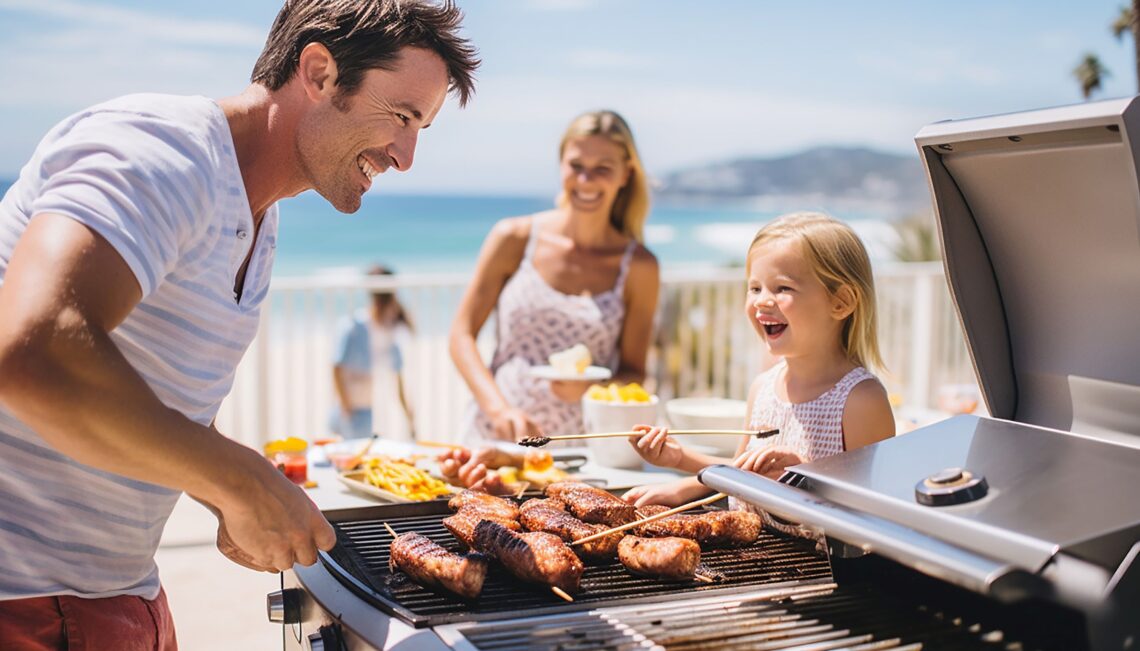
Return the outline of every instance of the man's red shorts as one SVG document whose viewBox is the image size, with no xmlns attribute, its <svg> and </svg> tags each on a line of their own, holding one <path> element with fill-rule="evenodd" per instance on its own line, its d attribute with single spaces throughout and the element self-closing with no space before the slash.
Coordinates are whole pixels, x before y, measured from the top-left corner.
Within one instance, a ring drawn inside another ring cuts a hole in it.
<svg viewBox="0 0 1140 651">
<path fill-rule="evenodd" d="M 0 600 L 0 648 L 24 651 L 177 651 L 177 644 L 173 622 L 164 591 L 160 591 L 155 600 L 147 600 L 137 596 L 122 596 L 94 599 L 87 599 L 71 596 L 46 597 L 12 600 Z"/>
</svg>

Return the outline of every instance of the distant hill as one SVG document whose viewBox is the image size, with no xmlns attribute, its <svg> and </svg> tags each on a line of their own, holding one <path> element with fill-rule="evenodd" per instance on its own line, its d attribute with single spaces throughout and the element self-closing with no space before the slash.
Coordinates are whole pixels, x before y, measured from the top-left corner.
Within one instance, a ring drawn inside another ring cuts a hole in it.
<svg viewBox="0 0 1140 651">
<path fill-rule="evenodd" d="M 657 198 L 679 202 L 743 201 L 761 208 L 767 207 L 778 210 L 809 209 L 872 211 L 890 217 L 930 211 L 930 198 L 924 173 L 917 155 L 905 156 L 858 147 L 820 147 L 781 157 L 741 159 L 678 170 L 658 179 Z"/>
</svg>

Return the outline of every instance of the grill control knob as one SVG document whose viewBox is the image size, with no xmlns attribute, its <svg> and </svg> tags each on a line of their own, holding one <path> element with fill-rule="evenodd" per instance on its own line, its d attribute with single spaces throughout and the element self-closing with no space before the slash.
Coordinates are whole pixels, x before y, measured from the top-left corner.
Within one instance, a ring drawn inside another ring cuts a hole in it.
<svg viewBox="0 0 1140 651">
<path fill-rule="evenodd" d="M 928 506 L 946 506 L 966 503 L 983 498 L 988 493 L 988 484 L 983 476 L 977 475 L 966 469 L 954 467 L 941 470 L 918 482 L 915 486 L 915 498 L 918 503 Z"/>
<path fill-rule="evenodd" d="M 272 592 L 267 595 L 267 613 L 270 623 L 295 624 L 301 622 L 301 599 L 300 590 L 292 588 Z"/>
<path fill-rule="evenodd" d="M 312 651 L 324 651 L 327 649 L 331 651 L 339 650 L 345 648 L 335 624 L 321 627 L 317 632 L 313 633 L 308 636 L 309 649 Z"/>
<path fill-rule="evenodd" d="M 322 633 L 318 632 L 308 635 L 309 650 L 313 651 L 325 651 L 325 646 Z"/>
</svg>

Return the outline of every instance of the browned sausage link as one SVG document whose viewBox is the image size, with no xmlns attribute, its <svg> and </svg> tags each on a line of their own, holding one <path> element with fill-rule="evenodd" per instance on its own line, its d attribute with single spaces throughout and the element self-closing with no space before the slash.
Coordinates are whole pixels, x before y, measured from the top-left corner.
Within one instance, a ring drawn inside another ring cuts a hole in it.
<svg viewBox="0 0 1140 651">
<path fill-rule="evenodd" d="M 569 593 L 577 592 L 584 567 L 581 561 L 565 543 L 555 535 L 541 532 L 516 533 L 493 521 L 483 520 L 476 525 L 474 536 L 474 548 L 497 558 L 507 570 L 520 579 L 558 587 Z"/>
<path fill-rule="evenodd" d="M 641 536 L 650 537 L 664 537 L 673 536 L 687 538 L 697 541 L 704 545 L 715 547 L 749 545 L 758 538 L 762 527 L 762 519 L 756 514 L 743 511 L 711 511 L 706 513 L 692 514 L 681 513 L 636 527 L 636 533 Z M 639 508 L 643 515 L 648 516 L 667 511 L 668 507 L 657 505 L 646 505 Z"/>
<path fill-rule="evenodd" d="M 402 534 L 392 541 L 390 548 L 390 569 L 402 571 L 418 584 L 431 588 L 442 588 L 468 599 L 476 598 L 481 591 L 486 576 L 488 564 L 486 558 L 478 554 L 459 555 L 447 550 L 428 538 L 416 533 L 408 532 Z"/>
<path fill-rule="evenodd" d="M 525 528 L 531 531 L 541 531 L 556 535 L 564 541 L 569 543 L 605 530 L 605 525 L 585 523 L 566 512 L 564 503 L 554 499 L 531 499 L 520 506 L 520 521 Z M 593 560 L 608 560 L 614 558 L 617 552 L 617 546 L 623 536 L 620 531 L 572 548 L 577 553 L 584 559 Z"/>
<path fill-rule="evenodd" d="M 618 547 L 618 557 L 622 564 L 634 574 L 667 580 L 683 580 L 692 579 L 700 560 L 700 547 L 697 542 L 686 538 L 673 537 L 657 538 L 646 538 L 635 536 L 624 537 Z"/>
<path fill-rule="evenodd" d="M 570 512 L 576 517 L 588 523 L 603 524 L 613 528 L 636 520 L 636 511 L 634 506 L 599 488 L 580 482 L 556 482 L 547 486 L 545 490 L 546 495 L 557 499 L 566 504 Z"/>
<path fill-rule="evenodd" d="M 481 491 L 464 490 L 449 500 L 448 505 L 452 510 L 457 511 L 470 506 L 478 506 L 481 510 L 495 514 L 502 519 L 517 519 L 519 515 L 519 509 L 513 502 Z"/>
<path fill-rule="evenodd" d="M 461 542 L 469 547 L 473 547 L 475 526 L 482 520 L 494 521 L 511 530 L 518 531 L 522 528 L 516 520 L 500 518 L 486 513 L 478 507 L 464 507 L 457 513 L 442 520 L 442 524 Z"/>
</svg>

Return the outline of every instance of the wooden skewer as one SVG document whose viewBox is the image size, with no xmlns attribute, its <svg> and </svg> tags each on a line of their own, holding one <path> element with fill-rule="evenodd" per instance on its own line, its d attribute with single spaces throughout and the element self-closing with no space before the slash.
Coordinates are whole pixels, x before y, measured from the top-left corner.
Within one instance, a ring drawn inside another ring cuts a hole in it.
<svg viewBox="0 0 1140 651">
<path fill-rule="evenodd" d="M 727 496 L 722 493 L 715 493 L 714 495 L 694 501 L 654 515 L 623 525 L 599 532 L 572 542 L 568 546 L 575 546 L 598 539 L 613 533 L 623 531 L 651 522 L 665 518 L 678 513 L 714 502 Z"/>
<path fill-rule="evenodd" d="M 398 537 L 398 535 L 396 531 L 386 522 L 383 522 L 384 525 L 387 530 L 392 536 L 394 538 Z"/>
<path fill-rule="evenodd" d="M 463 449 L 463 446 L 456 444 L 442 442 L 421 440 L 419 441 L 414 441 L 413 444 L 419 446 L 440 448 L 453 449 Z"/>
<path fill-rule="evenodd" d="M 350 458 L 350 462 L 346 466 L 350 468 L 354 468 L 362 462 L 364 457 L 371 449 L 373 445 L 381 436 L 377 433 L 373 433 L 369 438 L 367 442 L 356 455 Z"/>
<path fill-rule="evenodd" d="M 694 574 L 694 578 L 695 580 L 707 583 L 711 583 L 715 581 L 712 577 L 706 575 L 700 574 Z"/>
<path fill-rule="evenodd" d="M 530 481 L 524 481 L 521 486 L 516 495 L 516 499 L 521 499 L 523 495 L 530 485 Z"/>
<path fill-rule="evenodd" d="M 540 447 L 554 441 L 576 440 L 581 439 L 638 436 L 642 435 L 646 432 L 625 431 L 621 432 L 604 432 L 569 435 L 528 437 L 518 441 L 519 445 L 527 447 Z M 767 429 L 765 430 L 669 430 L 669 435 L 734 435 L 749 436 L 761 439 L 768 438 L 779 434 L 780 429 Z"/>
<path fill-rule="evenodd" d="M 563 599 L 568 602 L 572 602 L 574 601 L 573 597 L 560 588 L 556 586 L 551 586 L 552 592 Z"/>
</svg>

